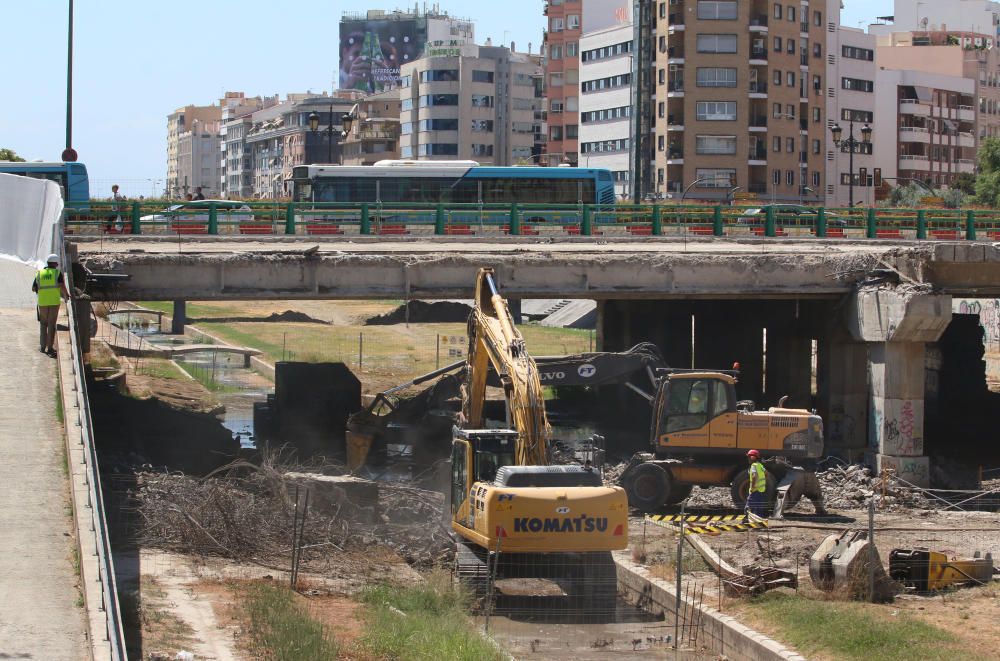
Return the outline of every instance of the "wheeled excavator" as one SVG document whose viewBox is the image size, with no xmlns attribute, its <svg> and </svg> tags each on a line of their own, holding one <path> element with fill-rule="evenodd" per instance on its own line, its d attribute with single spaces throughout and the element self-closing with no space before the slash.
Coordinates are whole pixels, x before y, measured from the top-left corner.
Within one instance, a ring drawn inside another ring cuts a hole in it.
<svg viewBox="0 0 1000 661">
<path fill-rule="evenodd" d="M 457 566 L 459 578 L 481 594 L 490 571 L 494 574 L 499 593 L 514 596 L 563 598 L 575 609 L 604 612 L 614 609 L 617 577 L 611 551 L 627 548 L 628 504 L 623 488 L 604 486 L 598 473 L 583 466 L 549 465 L 549 427 L 538 369 L 498 289 L 493 269 L 482 268 L 477 277 L 473 310 L 468 323 L 469 350 L 462 400 L 464 424 L 454 430 L 452 451 L 451 526 L 457 537 Z M 491 366 L 500 379 L 506 405 L 506 428 L 488 428 L 483 411 L 487 393 L 487 374 Z M 539 582 L 541 578 L 546 589 L 534 591 Z"/>
</svg>

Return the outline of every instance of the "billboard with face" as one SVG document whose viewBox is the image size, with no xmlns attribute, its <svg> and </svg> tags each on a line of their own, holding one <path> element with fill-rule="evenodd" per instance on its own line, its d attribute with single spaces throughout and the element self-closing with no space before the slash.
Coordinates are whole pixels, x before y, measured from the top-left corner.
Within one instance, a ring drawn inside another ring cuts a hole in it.
<svg viewBox="0 0 1000 661">
<path fill-rule="evenodd" d="M 344 89 L 356 89 L 369 94 L 396 87 L 399 82 L 401 66 L 422 56 L 427 34 L 426 18 L 397 20 L 382 19 L 370 20 L 342 20 L 340 24 L 340 73 L 339 88 Z"/>
</svg>

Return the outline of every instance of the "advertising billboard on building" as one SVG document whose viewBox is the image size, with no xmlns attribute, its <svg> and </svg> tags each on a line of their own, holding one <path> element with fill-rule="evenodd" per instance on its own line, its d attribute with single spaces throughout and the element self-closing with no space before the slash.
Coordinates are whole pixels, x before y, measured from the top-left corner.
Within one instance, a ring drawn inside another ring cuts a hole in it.
<svg viewBox="0 0 1000 661">
<path fill-rule="evenodd" d="M 427 36 L 427 20 L 422 18 L 392 19 L 345 19 L 340 22 L 340 73 L 339 88 L 344 89 L 355 89 L 370 94 L 398 86 L 401 66 L 422 56 Z"/>
<path fill-rule="evenodd" d="M 632 20 L 632 0 L 584 0 L 583 7 L 582 29 L 584 33 L 588 33 L 609 28 L 630 24 Z"/>
</svg>

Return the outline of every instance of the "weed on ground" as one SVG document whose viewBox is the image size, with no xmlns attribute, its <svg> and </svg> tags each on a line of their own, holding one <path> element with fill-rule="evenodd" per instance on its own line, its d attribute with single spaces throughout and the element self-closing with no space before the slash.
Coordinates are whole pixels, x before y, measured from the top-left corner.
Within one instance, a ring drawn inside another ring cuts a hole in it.
<svg viewBox="0 0 1000 661">
<path fill-rule="evenodd" d="M 245 618 L 248 624 L 247 628 L 249 652 L 256 658 L 272 659 L 276 661 L 308 661 L 337 658 L 338 646 L 329 630 L 310 616 L 304 607 L 295 601 L 295 593 L 288 588 L 266 583 L 253 583 L 237 587 L 237 594 L 240 599 Z"/>
</svg>

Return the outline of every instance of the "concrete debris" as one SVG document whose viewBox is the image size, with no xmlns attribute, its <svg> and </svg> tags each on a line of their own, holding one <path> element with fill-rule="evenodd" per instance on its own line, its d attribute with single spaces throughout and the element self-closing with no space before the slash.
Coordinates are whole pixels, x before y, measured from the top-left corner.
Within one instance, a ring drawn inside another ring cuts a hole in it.
<svg viewBox="0 0 1000 661">
<path fill-rule="evenodd" d="M 870 468 L 860 465 L 837 466 L 817 474 L 822 488 L 827 506 L 834 509 L 863 509 L 870 498 L 875 497 L 879 510 L 897 511 L 907 509 L 930 509 L 934 505 L 920 490 L 901 485 L 890 475 L 886 477 L 884 486 L 882 476 L 872 475 Z"/>
</svg>

